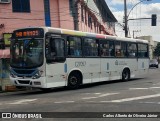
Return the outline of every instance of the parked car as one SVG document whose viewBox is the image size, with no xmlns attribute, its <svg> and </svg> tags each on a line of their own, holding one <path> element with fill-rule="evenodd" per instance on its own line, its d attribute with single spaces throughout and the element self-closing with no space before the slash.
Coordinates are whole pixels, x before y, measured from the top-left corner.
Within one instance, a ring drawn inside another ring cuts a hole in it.
<svg viewBox="0 0 160 121">
<path fill-rule="evenodd" d="M 151 61 L 150 59 L 149 67 L 154 67 L 158 68 L 158 63 L 157 59 L 152 59 Z"/>
</svg>

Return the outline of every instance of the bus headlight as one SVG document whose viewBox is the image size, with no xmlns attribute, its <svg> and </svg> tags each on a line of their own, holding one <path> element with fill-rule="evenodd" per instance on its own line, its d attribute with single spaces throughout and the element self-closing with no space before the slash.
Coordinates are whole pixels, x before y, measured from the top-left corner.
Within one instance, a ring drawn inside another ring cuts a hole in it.
<svg viewBox="0 0 160 121">
<path fill-rule="evenodd" d="M 42 73 L 42 71 L 38 71 L 32 78 L 33 79 L 37 79 L 41 77 Z"/>
<path fill-rule="evenodd" d="M 10 72 L 10 76 L 13 78 L 16 78 L 16 74 L 15 76 L 12 72 Z"/>
</svg>

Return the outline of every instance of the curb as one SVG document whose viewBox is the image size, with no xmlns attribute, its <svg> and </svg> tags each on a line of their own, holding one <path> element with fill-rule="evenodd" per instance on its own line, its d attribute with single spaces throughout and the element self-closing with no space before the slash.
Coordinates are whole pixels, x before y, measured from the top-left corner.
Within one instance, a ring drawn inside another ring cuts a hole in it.
<svg viewBox="0 0 160 121">
<path fill-rule="evenodd" d="M 4 91 L 2 90 L 1 89 L 0 94 L 4 93 L 15 92 L 26 91 L 26 89 L 17 89 L 14 91 L 8 91 L 4 90 Z"/>
<path fill-rule="evenodd" d="M 16 91 L 17 90 L 16 86 L 12 85 L 6 85 L 5 87 L 5 91 L 10 91 L 8 92 L 12 91 Z"/>
</svg>

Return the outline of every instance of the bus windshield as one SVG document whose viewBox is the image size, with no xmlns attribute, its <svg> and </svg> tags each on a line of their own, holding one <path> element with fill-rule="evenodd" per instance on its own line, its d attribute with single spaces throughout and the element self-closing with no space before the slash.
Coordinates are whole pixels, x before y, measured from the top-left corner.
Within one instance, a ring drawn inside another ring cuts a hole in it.
<svg viewBox="0 0 160 121">
<path fill-rule="evenodd" d="M 43 63 L 43 39 L 28 39 L 24 38 L 26 39 L 13 39 L 11 42 L 11 63 L 10 61 L 11 67 L 25 68 L 29 68 L 38 67 L 42 65 Z"/>
</svg>

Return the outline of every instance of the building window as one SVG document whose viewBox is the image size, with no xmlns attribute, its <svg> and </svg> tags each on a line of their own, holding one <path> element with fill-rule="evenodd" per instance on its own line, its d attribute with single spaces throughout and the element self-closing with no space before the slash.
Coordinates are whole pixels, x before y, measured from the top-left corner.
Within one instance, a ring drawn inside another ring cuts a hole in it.
<svg viewBox="0 0 160 121">
<path fill-rule="evenodd" d="M 92 30 L 92 19 L 90 15 L 88 13 L 88 26 L 91 27 Z"/>
<path fill-rule="evenodd" d="M 81 19 L 84 23 L 84 15 L 83 10 L 83 6 L 81 4 Z"/>
<path fill-rule="evenodd" d="M 95 20 L 94 21 L 94 26 L 96 30 L 96 28 L 97 24 Z"/>
<path fill-rule="evenodd" d="M 73 0 L 69 0 L 69 10 L 71 15 L 73 16 Z"/>
<path fill-rule="evenodd" d="M 30 0 L 12 0 L 12 8 L 13 12 L 30 12 Z"/>
<path fill-rule="evenodd" d="M 84 11 L 85 9 L 85 23 L 87 26 L 87 11 L 85 7 Z"/>
<path fill-rule="evenodd" d="M 102 25 L 99 25 L 99 33 L 101 33 L 102 29 Z"/>
<path fill-rule="evenodd" d="M 99 23 L 97 23 L 96 30 L 97 33 L 99 33 Z"/>
</svg>

